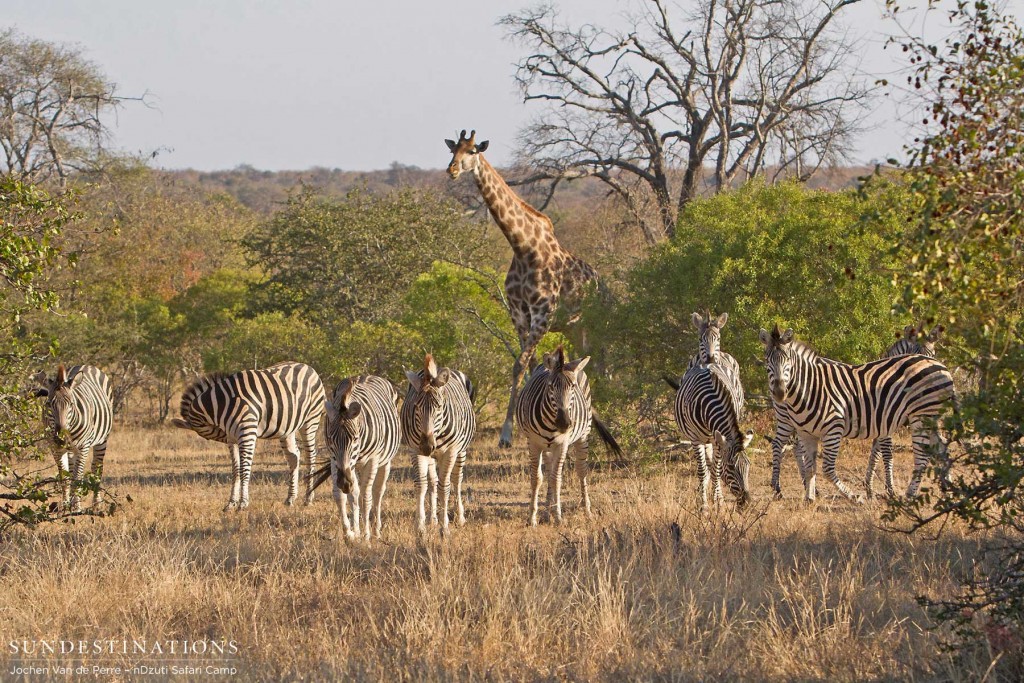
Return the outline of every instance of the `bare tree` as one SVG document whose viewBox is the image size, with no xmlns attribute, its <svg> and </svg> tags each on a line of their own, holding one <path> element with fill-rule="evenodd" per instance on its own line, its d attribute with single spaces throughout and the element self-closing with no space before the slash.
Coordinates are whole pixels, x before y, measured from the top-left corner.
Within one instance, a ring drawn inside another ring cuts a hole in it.
<svg viewBox="0 0 1024 683">
<path fill-rule="evenodd" d="M 28 38 L 10 29 L 0 32 L 0 172 L 16 175 L 35 183 L 53 179 L 63 187 L 72 172 L 93 168 L 100 155 L 107 130 L 103 117 L 114 109 L 124 99 L 115 95 L 115 85 L 107 81 L 98 67 L 86 59 L 79 48 Z"/>
<path fill-rule="evenodd" d="M 768 170 L 807 180 L 821 166 L 845 157 L 868 91 L 851 66 L 856 44 L 837 26 L 836 17 L 855 0 L 700 0 L 688 16 L 665 0 L 640 0 L 640 10 L 630 18 L 628 31 L 612 31 L 590 25 L 572 28 L 559 24 L 557 10 L 549 4 L 502 17 L 500 24 L 531 53 L 519 61 L 516 79 L 526 100 L 547 103 L 544 112 L 522 133 L 522 155 L 539 171 L 531 179 L 561 180 L 589 176 L 600 178 L 630 209 L 651 244 L 674 234 L 678 211 L 700 191 L 706 166 L 713 168 L 713 190 Z M 659 220 L 647 219 L 647 202 L 654 202 Z"/>
</svg>

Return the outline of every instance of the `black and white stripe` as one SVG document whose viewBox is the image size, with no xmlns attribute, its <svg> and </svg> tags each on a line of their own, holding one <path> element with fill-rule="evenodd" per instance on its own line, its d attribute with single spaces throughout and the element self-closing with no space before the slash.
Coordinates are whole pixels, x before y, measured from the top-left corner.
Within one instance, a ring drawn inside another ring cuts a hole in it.
<svg viewBox="0 0 1024 683">
<path fill-rule="evenodd" d="M 720 351 L 717 333 L 712 340 L 709 329 L 716 333 L 724 323 L 725 313 L 716 321 L 702 318 L 694 312 L 693 319 L 700 333 L 700 352 L 679 382 L 665 378 L 677 391 L 674 408 L 674 415 L 677 425 L 686 439 L 693 443 L 698 469 L 698 484 L 702 510 L 707 509 L 707 489 L 709 482 L 713 484 L 713 496 L 716 503 L 722 500 L 721 479 L 724 471 L 725 479 L 741 506 L 750 499 L 748 478 L 749 462 L 743 451 L 751 439 L 742 433 L 740 424 L 744 411 L 744 395 L 735 359 Z M 715 455 L 716 441 L 719 453 Z"/>
<path fill-rule="evenodd" d="M 360 521 L 364 537 L 369 541 L 371 508 L 375 513 L 375 536 L 380 539 L 382 522 L 382 502 L 393 459 L 402 442 L 397 392 L 389 381 L 378 376 L 366 375 L 341 380 L 326 405 L 326 444 L 331 457 L 329 468 L 333 484 L 333 497 L 338 507 L 346 537 L 353 538 L 360 535 Z M 349 500 L 352 504 L 352 514 L 350 523 L 347 508 Z"/>
<path fill-rule="evenodd" d="M 48 381 L 43 373 L 39 378 L 46 386 L 36 391 L 36 396 L 45 396 L 44 421 L 47 430 L 56 447 L 54 454 L 57 465 L 64 506 L 74 512 L 80 511 L 79 488 L 84 475 L 85 461 L 92 455 L 91 473 L 100 484 L 102 477 L 103 462 L 113 418 L 111 385 L 107 376 L 98 368 L 87 365 L 76 365 L 67 370 L 61 364 L 54 379 Z M 94 503 L 102 502 L 102 491 L 98 488 L 94 494 Z"/>
<path fill-rule="evenodd" d="M 402 432 L 405 443 L 414 450 L 413 463 L 418 493 L 417 531 L 424 532 L 426 527 L 425 502 L 429 483 L 431 502 L 431 524 L 437 525 L 437 498 L 438 480 L 440 475 L 443 503 L 442 534 L 448 531 L 448 508 L 452 485 L 454 484 L 457 509 L 456 521 L 460 525 L 465 523 L 462 483 L 468 448 L 475 434 L 476 420 L 473 408 L 474 388 L 468 377 L 457 370 L 437 366 L 431 354 L 427 354 L 423 371 L 406 371 L 409 386 L 401 411 Z"/>
<path fill-rule="evenodd" d="M 325 394 L 321 380 L 312 368 L 302 363 L 284 362 L 265 369 L 243 371 L 232 374 L 213 374 L 198 378 L 183 394 L 180 405 L 180 417 L 173 420 L 175 426 L 192 430 L 205 439 L 229 444 L 232 458 L 233 478 L 232 493 L 224 510 L 232 508 L 243 509 L 249 505 L 249 485 L 256 439 L 279 438 L 285 449 L 290 472 L 289 492 L 285 504 L 292 505 L 298 494 L 300 448 L 308 457 L 309 473 L 307 477 L 305 503 L 309 504 L 313 498 L 312 476 L 316 461 L 316 436 L 324 410 Z"/>
<path fill-rule="evenodd" d="M 943 364 L 934 359 L 918 355 L 889 358 L 858 365 L 851 365 L 823 358 L 803 343 L 794 340 L 792 330 L 781 333 L 777 327 L 770 333 L 762 328 L 760 337 L 765 346 L 769 387 L 774 399 L 785 406 L 807 453 L 816 454 L 818 442 L 822 444 L 825 475 L 851 500 L 854 496 L 838 477 L 835 465 L 842 438 L 875 439 L 889 436 L 901 426 L 909 424 L 913 433 L 914 473 L 907 491 L 908 496 L 915 496 L 932 450 L 944 455 L 945 448 L 934 422 L 955 399 L 952 377 Z M 816 458 L 810 456 L 806 463 L 805 494 L 810 501 L 815 497 Z"/>
<path fill-rule="evenodd" d="M 897 332 L 897 340 L 883 353 L 882 358 L 891 358 L 908 355 L 923 355 L 931 358 L 935 358 L 935 345 L 944 329 L 941 325 L 937 326 L 929 333 L 925 333 L 923 325 L 906 325 L 901 334 Z M 895 497 L 893 477 L 893 445 L 891 437 L 882 437 L 873 442 L 868 462 L 865 480 L 866 495 L 870 498 L 874 495 L 873 487 L 874 471 L 877 461 L 880 455 L 883 463 L 886 492 L 889 497 Z"/>
<path fill-rule="evenodd" d="M 590 357 L 568 362 L 562 346 L 555 351 L 544 355 L 544 363 L 535 370 L 519 396 L 516 411 L 516 420 L 529 441 L 531 482 L 531 505 L 529 517 L 530 525 L 536 526 L 540 487 L 543 477 L 543 467 L 548 470 L 549 481 L 547 499 L 549 518 L 553 521 L 561 521 L 561 506 L 560 493 L 563 467 L 569 450 L 573 449 L 575 469 L 580 481 L 583 508 L 589 516 L 590 505 L 587 475 L 588 437 L 593 426 L 605 442 L 617 455 L 621 455 L 621 450 L 612 435 L 593 413 L 591 391 L 588 379 L 583 371 Z"/>
</svg>

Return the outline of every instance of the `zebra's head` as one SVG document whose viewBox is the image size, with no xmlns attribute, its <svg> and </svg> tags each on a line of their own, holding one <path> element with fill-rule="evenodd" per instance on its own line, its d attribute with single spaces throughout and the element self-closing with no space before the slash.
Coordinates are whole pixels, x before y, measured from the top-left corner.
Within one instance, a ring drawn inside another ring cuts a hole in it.
<svg viewBox="0 0 1024 683">
<path fill-rule="evenodd" d="M 452 159 L 448 166 L 447 171 L 452 179 L 457 179 L 463 171 L 472 172 L 476 170 L 480 160 L 479 154 L 487 149 L 490 142 L 486 141 L 475 143 L 475 129 L 471 133 L 467 139 L 466 132 L 463 128 L 457 142 L 450 139 L 444 141 L 453 155 Z"/>
<path fill-rule="evenodd" d="M 749 475 L 750 463 L 745 453 L 745 449 L 751 442 L 753 438 L 753 432 L 749 432 L 727 445 L 723 466 L 723 475 L 731 491 L 737 497 L 737 504 L 742 508 L 751 498 L 749 483 Z"/>
<path fill-rule="evenodd" d="M 721 328 L 725 326 L 728 319 L 728 313 L 723 313 L 714 318 L 708 310 L 705 317 L 696 312 L 692 313 L 692 322 L 699 334 L 699 354 L 702 364 L 717 362 L 720 351 Z"/>
<path fill-rule="evenodd" d="M 902 334 L 902 338 L 911 348 L 916 347 L 915 351 L 930 357 L 935 357 L 935 345 L 940 338 L 944 330 L 944 326 L 940 324 L 933 328 L 927 335 L 924 330 L 924 324 L 922 320 L 917 326 L 911 325 L 905 326 Z"/>
<path fill-rule="evenodd" d="M 573 408 L 575 403 L 583 401 L 579 385 L 579 378 L 590 359 L 586 357 L 567 363 L 563 347 L 559 346 L 556 350 L 544 355 L 544 365 L 548 375 L 544 392 L 544 400 L 555 415 L 555 427 L 562 432 L 568 431 L 572 426 L 571 417 L 574 413 Z"/>
<path fill-rule="evenodd" d="M 789 394 L 793 375 L 794 361 L 792 344 L 794 336 L 793 329 L 788 329 L 781 333 L 776 323 L 770 334 L 766 329 L 761 329 L 759 334 L 761 342 L 765 345 L 765 365 L 768 375 L 770 392 L 774 400 L 779 403 L 783 403 Z"/>
<path fill-rule="evenodd" d="M 343 493 L 349 493 L 353 479 L 352 471 L 353 463 L 360 455 L 362 447 L 362 440 L 365 424 L 361 403 L 352 399 L 351 394 L 355 384 L 351 379 L 345 379 L 337 388 L 332 399 L 326 401 L 326 440 L 329 452 L 337 465 L 337 484 Z"/>
<path fill-rule="evenodd" d="M 422 455 L 430 455 L 436 447 L 436 434 L 442 430 L 443 408 L 448 396 L 447 386 L 451 378 L 451 372 L 446 368 L 438 368 L 431 354 L 426 354 L 423 372 L 406 371 L 407 378 L 416 393 L 414 399 L 414 424 L 419 436 L 419 450 Z"/>
<path fill-rule="evenodd" d="M 46 395 L 47 399 L 44 411 L 44 422 L 47 430 L 55 444 L 59 447 L 65 447 L 67 440 L 67 434 L 74 425 L 76 415 L 74 391 L 84 376 L 84 373 L 78 373 L 73 379 L 68 379 L 65 367 L 61 365 L 58 369 L 56 378 L 50 382 L 48 387 L 37 392 L 39 396 Z"/>
</svg>

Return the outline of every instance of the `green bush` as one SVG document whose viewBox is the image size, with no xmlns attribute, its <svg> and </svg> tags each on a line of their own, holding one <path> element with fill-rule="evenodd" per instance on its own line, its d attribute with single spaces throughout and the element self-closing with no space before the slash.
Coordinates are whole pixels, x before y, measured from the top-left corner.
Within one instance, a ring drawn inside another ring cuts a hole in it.
<svg viewBox="0 0 1024 683">
<path fill-rule="evenodd" d="M 754 182 L 736 190 L 690 203 L 681 216 L 676 238 L 656 249 L 625 276 L 624 290 L 618 301 L 610 306 L 593 296 L 585 307 L 583 324 L 597 342 L 605 365 L 615 381 L 604 383 L 603 398 L 633 401 L 666 392 L 660 380 L 661 372 L 682 373 L 698 345 L 690 313 L 710 308 L 714 313 L 729 312 L 729 321 L 723 332 L 722 348 L 738 359 L 747 393 L 764 393 L 765 376 L 753 359 L 763 355 L 757 331 L 774 323 L 794 328 L 798 336 L 829 357 L 855 363 L 878 357 L 901 322 L 892 318 L 891 307 L 897 293 L 891 279 L 895 264 L 893 237 L 901 227 L 896 217 L 862 222 L 879 193 L 811 191 L 793 183 L 769 186 Z"/>
</svg>

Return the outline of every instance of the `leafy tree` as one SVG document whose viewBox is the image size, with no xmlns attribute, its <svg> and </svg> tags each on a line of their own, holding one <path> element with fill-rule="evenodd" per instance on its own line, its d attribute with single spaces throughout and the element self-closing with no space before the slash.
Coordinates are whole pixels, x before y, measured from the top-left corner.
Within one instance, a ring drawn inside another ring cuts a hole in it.
<svg viewBox="0 0 1024 683">
<path fill-rule="evenodd" d="M 255 290 L 260 310 L 280 310 L 287 314 L 299 313 L 315 324 L 328 327 L 361 321 L 383 321 L 395 315 L 402 295 L 417 276 L 438 259 L 459 263 L 477 262 L 490 232 L 485 225 L 466 222 L 458 205 L 427 192 L 400 190 L 381 197 L 356 189 L 339 199 L 327 197 L 307 188 L 289 198 L 286 205 L 242 240 L 252 264 L 262 269 L 266 277 Z"/>
<path fill-rule="evenodd" d="M 904 248 L 911 254 L 909 267 L 896 274 L 905 306 L 922 309 L 942 320 L 961 343 L 952 351 L 954 363 L 973 369 L 978 389 L 963 393 L 960 420 L 953 424 L 960 446 L 953 449 L 956 476 L 950 489 L 892 506 L 890 518 L 907 515 L 914 530 L 954 516 L 977 528 L 994 528 L 989 557 L 959 596 L 926 602 L 964 638 L 981 640 L 993 654 L 1002 654 L 995 674 L 1018 680 L 1024 673 L 1024 517 L 1024 500 L 1020 493 L 1024 475 L 1024 198 L 1024 31 L 987 2 L 959 2 L 947 13 L 956 30 L 940 45 L 909 37 L 902 42 L 913 66 L 907 83 L 923 95 L 928 109 L 927 128 L 906 171 L 915 211 L 910 215 Z M 962 656 L 975 650 L 958 648 Z"/>
</svg>

